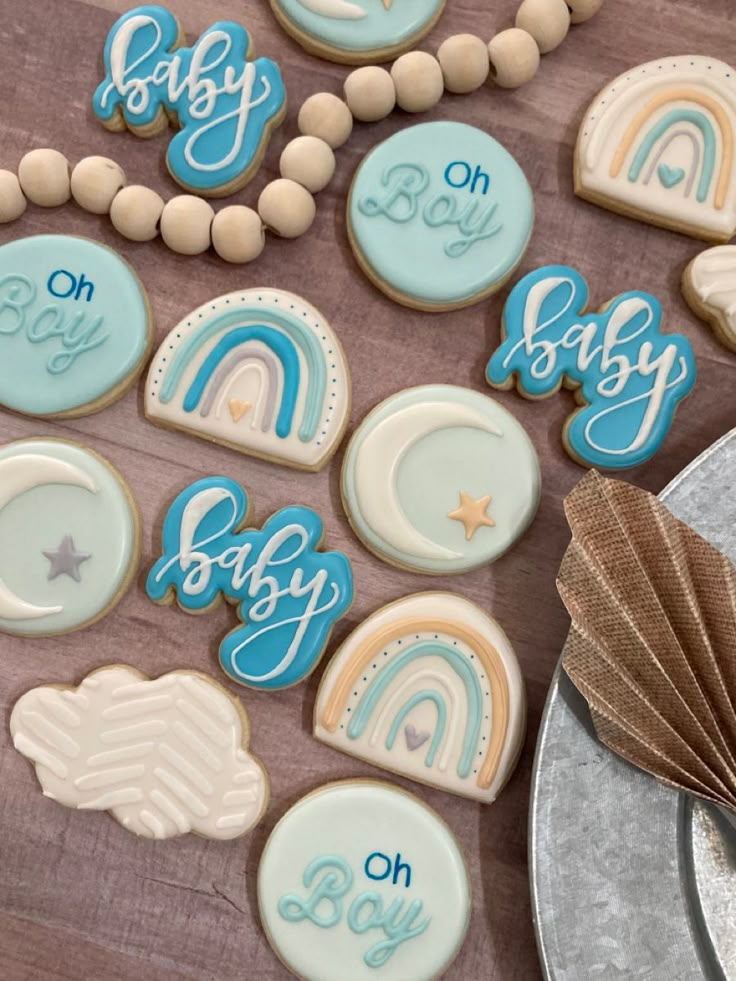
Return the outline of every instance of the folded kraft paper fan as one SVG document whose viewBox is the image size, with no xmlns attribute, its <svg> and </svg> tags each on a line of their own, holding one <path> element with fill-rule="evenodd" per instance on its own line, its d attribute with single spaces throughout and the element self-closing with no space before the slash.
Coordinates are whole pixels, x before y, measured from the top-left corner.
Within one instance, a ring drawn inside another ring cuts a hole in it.
<svg viewBox="0 0 736 981">
<path fill-rule="evenodd" d="M 560 568 L 557 587 L 573 622 L 563 654 L 563 667 L 589 704 L 597 735 L 611 749 L 665 784 L 719 805 L 736 829 L 736 569 L 724 555 L 677 519 L 653 495 L 620 481 L 606 479 L 592 470 L 566 498 L 565 509 L 573 537 Z"/>
</svg>

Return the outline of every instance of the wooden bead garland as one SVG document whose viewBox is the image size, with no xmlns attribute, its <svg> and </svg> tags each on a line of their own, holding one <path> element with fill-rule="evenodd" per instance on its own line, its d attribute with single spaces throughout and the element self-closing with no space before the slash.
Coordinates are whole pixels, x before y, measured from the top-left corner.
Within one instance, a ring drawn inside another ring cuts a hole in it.
<svg viewBox="0 0 736 981">
<path fill-rule="evenodd" d="M 352 71 L 344 82 L 344 100 L 329 92 L 317 92 L 304 102 L 297 117 L 300 135 L 286 145 L 280 158 L 280 177 L 266 185 L 258 200 L 257 210 L 239 205 L 226 206 L 216 215 L 208 201 L 185 193 L 166 202 L 153 190 L 141 185 L 126 186 L 124 171 L 113 161 L 96 155 L 82 159 L 72 171 L 66 158 L 57 151 L 46 147 L 30 151 L 20 161 L 17 174 L 0 169 L 0 224 L 14 221 L 24 213 L 28 200 L 43 207 L 57 207 L 73 197 L 80 206 L 95 214 L 108 214 L 115 229 L 131 241 L 146 242 L 159 235 L 171 250 L 183 255 L 198 255 L 211 247 L 226 262 L 241 264 L 256 260 L 265 246 L 265 229 L 287 239 L 304 235 L 316 218 L 314 194 L 326 188 L 335 171 L 334 151 L 349 139 L 354 121 L 373 122 L 386 118 L 397 105 L 408 113 L 426 112 L 439 102 L 444 91 L 462 95 L 479 89 L 490 77 L 500 88 L 516 88 L 535 78 L 541 55 L 555 49 L 565 38 L 571 25 L 585 22 L 600 10 L 604 0 L 522 0 L 513 28 L 501 31 L 488 42 L 468 33 L 446 38 L 435 57 L 426 52 L 408 52 L 397 59 L 390 71 L 378 66 L 363 66 Z"/>
</svg>

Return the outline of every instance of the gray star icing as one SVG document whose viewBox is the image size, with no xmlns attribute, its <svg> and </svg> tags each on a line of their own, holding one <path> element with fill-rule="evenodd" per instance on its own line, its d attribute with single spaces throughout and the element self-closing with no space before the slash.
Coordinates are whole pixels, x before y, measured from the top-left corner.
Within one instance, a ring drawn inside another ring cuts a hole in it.
<svg viewBox="0 0 736 981">
<path fill-rule="evenodd" d="M 49 581 L 63 574 L 70 576 L 75 582 L 80 582 L 81 578 L 79 568 L 81 564 L 91 558 L 91 554 L 76 551 L 71 535 L 65 535 L 57 550 L 42 551 L 44 555 L 51 563 L 47 577 Z"/>
</svg>

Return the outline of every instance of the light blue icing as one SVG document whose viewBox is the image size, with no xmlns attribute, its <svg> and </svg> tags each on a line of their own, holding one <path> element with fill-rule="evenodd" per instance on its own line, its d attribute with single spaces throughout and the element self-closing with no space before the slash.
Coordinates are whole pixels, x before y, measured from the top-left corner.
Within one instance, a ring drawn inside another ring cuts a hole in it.
<svg viewBox="0 0 736 981">
<path fill-rule="evenodd" d="M 326 16 L 311 9 L 309 0 L 278 0 L 278 8 L 300 31 L 336 49 L 348 52 L 367 52 L 393 46 L 419 36 L 433 21 L 444 4 L 444 0 L 393 0 L 388 10 L 383 0 L 347 0 L 348 4 L 354 4 L 364 12 L 359 18 Z M 342 0 L 333 3 L 336 8 L 343 6 Z"/>
<path fill-rule="evenodd" d="M 657 143 L 672 127 L 684 123 L 689 123 L 697 127 L 703 135 L 704 147 L 703 165 L 698 184 L 697 200 L 702 203 L 707 200 L 714 172 L 717 148 L 717 141 L 712 123 L 701 111 L 681 108 L 672 110 L 654 124 L 642 141 L 632 161 L 629 173 L 629 181 L 634 182 L 639 180 L 643 168 L 650 154 Z M 664 185 L 670 187 L 677 186 L 684 176 L 684 172 L 670 184 L 665 172 Z"/>
<path fill-rule="evenodd" d="M 466 691 L 467 701 L 467 717 L 463 750 L 458 764 L 457 773 L 463 779 L 467 777 L 471 770 L 479 738 L 483 712 L 483 696 L 477 674 L 463 655 L 456 648 L 438 641 L 416 643 L 390 660 L 377 674 L 361 697 L 348 726 L 347 734 L 350 739 L 360 739 L 383 694 L 400 672 L 409 664 L 420 659 L 430 657 L 440 657 L 450 664 L 462 681 Z M 441 738 L 441 727 L 438 721 L 435 737 L 438 746 Z M 438 741 L 437 730 L 440 734 Z"/>
<path fill-rule="evenodd" d="M 249 34 L 240 24 L 222 21 L 211 26 L 192 47 L 176 47 L 180 27 L 172 13 L 160 6 L 141 6 L 121 16 L 110 31 L 103 51 L 106 75 L 93 96 L 94 113 L 106 123 L 121 109 L 127 126 L 141 128 L 153 125 L 163 111 L 176 114 L 180 128 L 168 147 L 167 162 L 172 175 L 184 186 L 207 192 L 238 180 L 257 158 L 268 129 L 284 109 L 286 96 L 278 65 L 264 57 L 248 63 Z"/>
<path fill-rule="evenodd" d="M 165 405 L 174 399 L 183 375 L 200 350 L 211 338 L 232 328 L 241 325 L 251 317 L 263 322 L 262 330 L 272 325 L 280 329 L 293 341 L 303 354 L 307 366 L 306 381 L 307 391 L 303 418 L 299 430 L 299 437 L 302 442 L 310 442 L 317 435 L 327 382 L 325 357 L 317 339 L 308 325 L 287 314 L 271 310 L 239 308 L 206 321 L 186 339 L 177 350 L 166 372 L 159 398 Z M 296 400 L 297 392 L 293 392 L 289 395 Z"/>
<path fill-rule="evenodd" d="M 113 251 L 86 239 L 61 235 L 43 235 L 19 239 L 0 247 L 0 404 L 29 415 L 48 415 L 72 411 L 102 399 L 139 369 L 148 352 L 150 331 L 147 305 L 143 290 L 131 268 Z"/>
<path fill-rule="evenodd" d="M 324 531 L 321 519 L 314 511 L 303 507 L 288 507 L 271 516 L 261 530 L 240 530 L 248 512 L 247 492 L 236 482 L 226 477 L 207 477 L 192 484 L 179 494 L 166 515 L 163 531 L 163 553 L 148 574 L 146 590 L 151 599 L 162 602 L 172 590 L 180 606 L 191 613 L 206 610 L 221 596 L 237 603 L 242 624 L 225 637 L 220 646 L 220 663 L 227 674 L 239 683 L 270 691 L 293 685 L 309 674 L 319 659 L 335 621 L 349 608 L 354 593 L 350 563 L 342 553 L 317 551 Z"/>
<path fill-rule="evenodd" d="M 445 121 L 419 124 L 400 131 L 373 150 L 360 165 L 351 190 L 348 213 L 354 248 L 375 277 L 409 301 L 439 307 L 463 304 L 498 288 L 520 262 L 530 239 L 534 217 L 533 195 L 521 168 L 504 147 L 485 132 L 468 125 Z"/>
<path fill-rule="evenodd" d="M 392 722 L 386 741 L 386 749 L 392 750 L 401 726 L 405 718 L 417 705 L 427 701 L 433 702 L 437 710 L 437 721 L 434 733 L 425 758 L 425 764 L 429 769 L 433 766 L 436 754 L 442 742 L 447 720 L 447 711 L 444 699 L 437 691 L 423 690 L 416 693 L 402 706 Z"/>
<path fill-rule="evenodd" d="M 505 387 L 514 374 L 524 391 L 535 399 L 555 393 L 563 380 L 578 385 L 582 406 L 566 424 L 565 436 L 573 455 L 585 464 L 610 469 L 632 467 L 648 459 L 657 451 L 668 431 L 679 402 L 689 393 L 695 383 L 696 367 L 690 342 L 682 335 L 660 333 L 662 309 L 658 299 L 644 292 L 630 292 L 620 295 L 601 313 L 586 313 L 588 287 L 580 273 L 567 266 L 547 266 L 530 273 L 514 287 L 504 310 L 505 340 L 489 361 L 487 372 L 488 383 Z"/>
<path fill-rule="evenodd" d="M 342 898 L 353 886 L 353 873 L 348 863 L 341 857 L 332 855 L 318 856 L 306 866 L 302 878 L 304 886 L 309 889 L 315 884 L 313 891 L 306 900 L 295 894 L 287 894 L 281 897 L 278 903 L 278 911 L 287 922 L 298 923 L 307 918 L 318 927 L 329 928 L 336 926 L 342 920 L 343 908 Z M 324 870 L 325 874 L 315 883 L 317 876 Z M 327 907 L 328 912 L 319 912 Z"/>
</svg>

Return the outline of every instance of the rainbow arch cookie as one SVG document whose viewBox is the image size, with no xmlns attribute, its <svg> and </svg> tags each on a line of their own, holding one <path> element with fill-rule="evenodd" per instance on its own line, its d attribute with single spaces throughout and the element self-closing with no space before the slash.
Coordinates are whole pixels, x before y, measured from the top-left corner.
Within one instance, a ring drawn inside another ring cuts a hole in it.
<svg viewBox="0 0 736 981">
<path fill-rule="evenodd" d="M 152 361 L 145 390 L 145 412 L 150 422 L 190 433 L 250 455 L 310 471 L 322 468 L 336 449 L 344 434 L 350 407 L 350 377 L 342 348 L 332 328 L 315 308 L 291 293 L 269 289 L 250 289 L 213 299 L 190 314 L 169 333 Z"/>
<path fill-rule="evenodd" d="M 728 242 L 736 231 L 736 71 L 724 62 L 700 56 L 682 56 L 646 63 L 619 76 L 596 97 L 583 120 L 577 143 L 575 166 L 575 188 L 577 195 L 614 211 L 711 241 Z"/>
<path fill-rule="evenodd" d="M 409 778 L 486 804 L 494 801 L 516 765 L 524 739 L 526 718 L 524 685 L 515 653 L 499 625 L 476 605 L 458 595 L 445 592 L 424 592 L 405 597 L 375 612 L 350 635 L 331 660 L 321 682 L 315 707 L 314 737 L 342 751 Z"/>
</svg>

